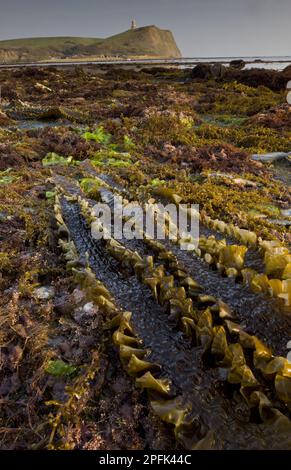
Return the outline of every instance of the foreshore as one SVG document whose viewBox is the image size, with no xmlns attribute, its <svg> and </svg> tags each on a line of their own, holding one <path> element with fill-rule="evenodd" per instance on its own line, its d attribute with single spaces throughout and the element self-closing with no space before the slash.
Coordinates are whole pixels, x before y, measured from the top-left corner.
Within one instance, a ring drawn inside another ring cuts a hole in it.
<svg viewBox="0 0 291 470">
<path fill-rule="evenodd" d="M 291 67 L 279 72 L 267 70 L 245 70 L 240 62 L 227 67 L 220 63 L 191 65 L 191 69 L 142 62 L 131 64 L 66 64 L 3 67 L 0 71 L 1 100 L 0 107 L 0 285 L 1 361 L 0 373 L 2 449 L 99 450 L 188 450 L 291 450 L 291 376 L 287 357 L 291 331 L 291 212 L 290 169 L 291 115 L 286 86 L 291 77 Z M 171 214 L 166 218 L 165 238 L 150 237 L 141 226 L 136 231 L 130 213 L 137 206 L 143 215 L 149 204 L 185 211 L 199 218 L 199 235 L 196 239 L 181 229 Z M 116 220 L 128 229 L 115 238 L 97 238 L 100 228 L 97 209 L 110 210 L 108 226 L 113 229 Z M 112 202 L 118 195 L 127 211 L 122 217 Z M 175 227 L 177 237 L 169 237 Z"/>
</svg>

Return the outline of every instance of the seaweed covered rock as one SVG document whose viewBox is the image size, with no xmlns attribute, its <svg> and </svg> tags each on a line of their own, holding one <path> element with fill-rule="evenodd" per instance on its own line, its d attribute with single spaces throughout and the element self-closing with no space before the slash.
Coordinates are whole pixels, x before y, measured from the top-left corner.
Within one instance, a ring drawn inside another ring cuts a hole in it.
<svg viewBox="0 0 291 470">
<path fill-rule="evenodd" d="M 19 166 L 23 165 L 24 164 L 24 160 L 22 156 L 9 144 L 0 144 L 0 171 L 5 170 L 10 167 Z"/>
<path fill-rule="evenodd" d="M 191 74 L 192 78 L 205 79 L 211 79 L 209 78 L 217 79 L 221 79 L 225 77 L 227 69 L 225 66 L 219 63 L 211 65 L 212 64 L 205 64 L 201 63 L 196 66 L 193 69 Z"/>
<path fill-rule="evenodd" d="M 44 158 L 47 153 L 53 152 L 60 155 L 71 156 L 78 160 L 82 160 L 87 158 L 88 153 L 97 151 L 100 147 L 100 145 L 94 141 L 88 142 L 77 133 L 72 131 L 66 127 L 59 127 L 57 130 L 50 127 L 46 127 L 42 129 L 30 131 L 29 134 L 32 137 L 36 137 L 42 141 L 42 147 L 39 152 L 40 157 Z"/>
<path fill-rule="evenodd" d="M 2 98 L 9 100 L 19 99 L 18 98 L 18 94 L 14 87 L 10 86 L 9 85 L 9 84 L 4 83 L 1 87 L 1 94 Z"/>
<path fill-rule="evenodd" d="M 242 171 L 256 174 L 262 172 L 260 165 L 253 161 L 248 153 L 237 148 L 231 144 L 223 143 L 222 144 L 212 145 L 208 145 L 198 148 L 186 146 L 171 147 L 166 147 L 156 155 L 172 163 L 176 163 L 184 167 L 188 167 L 194 172 L 200 172 L 207 169 L 217 170 L 227 172 L 233 172 L 238 173 Z"/>
<path fill-rule="evenodd" d="M 208 64 L 198 64 L 191 72 L 191 78 L 207 80 L 211 78 L 218 79 L 222 79 L 228 81 L 236 81 L 245 85 L 256 88 L 260 86 L 264 86 L 272 90 L 277 91 L 286 89 L 287 82 L 291 79 L 291 67 L 287 67 L 282 71 L 278 71 L 266 69 L 253 68 L 251 69 L 242 69 L 242 64 L 238 64 L 236 60 L 236 66 L 230 64 L 230 67 L 226 67 L 221 64 L 216 64 L 212 65 Z"/>
<path fill-rule="evenodd" d="M 291 106 L 286 103 L 272 108 L 264 112 L 257 114 L 249 119 L 248 124 L 255 125 L 259 125 L 268 128 L 284 130 L 289 130 L 291 127 Z"/>
<path fill-rule="evenodd" d="M 253 68 L 249 70 L 229 70 L 227 76 L 228 80 L 235 80 L 246 85 L 251 87 L 255 87 L 264 86 L 273 90 L 280 90 L 286 88 L 286 78 L 278 72 L 271 70 Z"/>
<path fill-rule="evenodd" d="M 74 122 L 82 121 L 82 122 L 86 121 L 86 116 L 82 114 L 76 112 L 64 107 L 60 106 L 35 107 L 21 102 L 11 110 L 7 111 L 8 116 L 14 119 L 19 120 L 50 120 L 52 121 L 61 119 Z"/>
<path fill-rule="evenodd" d="M 4 126 L 8 125 L 12 123 L 11 119 L 2 111 L 0 109 L 0 126 Z"/>
<path fill-rule="evenodd" d="M 229 66 L 236 69 L 240 69 L 240 70 L 244 68 L 246 64 L 244 60 L 240 59 L 235 59 L 237 60 L 232 60 L 229 65 L 231 65 Z"/>
<path fill-rule="evenodd" d="M 227 78 L 230 80 L 236 80 L 239 82 L 252 87 L 264 86 L 273 90 L 277 91 L 286 89 L 287 82 L 291 79 L 291 67 L 286 67 L 283 71 L 279 71 L 255 68 L 247 70 L 235 70 L 233 69 L 228 71 Z"/>
<path fill-rule="evenodd" d="M 225 76 L 227 72 L 227 68 L 223 65 L 219 63 L 215 64 L 214 64 L 211 69 L 212 78 L 217 79 L 223 79 Z"/>
<path fill-rule="evenodd" d="M 211 77 L 211 65 L 207 64 L 200 63 L 194 67 L 191 73 L 191 77 L 194 78 L 203 79 L 207 79 Z"/>
</svg>

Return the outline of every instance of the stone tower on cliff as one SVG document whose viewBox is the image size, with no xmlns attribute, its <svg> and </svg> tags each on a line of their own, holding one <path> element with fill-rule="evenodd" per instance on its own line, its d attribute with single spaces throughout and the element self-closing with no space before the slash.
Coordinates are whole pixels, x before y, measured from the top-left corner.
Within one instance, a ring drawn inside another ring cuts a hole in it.
<svg viewBox="0 0 291 470">
<path fill-rule="evenodd" d="M 131 30 L 133 30 L 137 28 L 137 24 L 135 19 L 133 19 L 131 23 Z"/>
</svg>

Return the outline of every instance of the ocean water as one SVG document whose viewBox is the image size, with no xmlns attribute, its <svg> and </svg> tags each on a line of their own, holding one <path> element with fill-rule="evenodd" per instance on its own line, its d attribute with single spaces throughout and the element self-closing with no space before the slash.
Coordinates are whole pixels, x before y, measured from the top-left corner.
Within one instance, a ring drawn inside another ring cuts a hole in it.
<svg viewBox="0 0 291 470">
<path fill-rule="evenodd" d="M 103 60 L 93 60 L 87 61 L 86 59 L 75 61 L 52 62 L 46 63 L 37 63 L 19 64 L 15 65 L 11 64 L 0 64 L 0 68 L 24 67 L 28 65 L 37 67 L 50 65 L 54 66 L 61 65 L 65 66 L 78 65 L 104 64 L 108 65 L 112 64 L 132 67 L 137 66 L 139 67 L 151 65 L 162 66 L 178 66 L 182 68 L 192 68 L 199 63 L 210 63 L 208 64 L 220 63 L 227 65 L 233 60 L 243 59 L 246 64 L 244 69 L 259 68 L 271 69 L 279 71 L 290 65 L 291 65 L 291 56 L 272 56 L 268 57 L 264 56 L 255 56 L 251 57 L 190 57 L 174 59 L 125 59 Z"/>
<path fill-rule="evenodd" d="M 133 60 L 133 59 L 110 61 L 105 63 L 119 64 L 123 65 L 135 64 L 139 65 L 143 64 L 148 65 L 150 64 L 155 65 L 177 65 L 183 68 L 192 68 L 199 63 L 211 63 L 209 64 L 219 63 L 227 65 L 233 60 L 244 60 L 246 64 L 244 69 L 258 68 L 271 69 L 279 71 L 290 65 L 291 65 L 291 56 L 271 57 L 263 57 L 258 56 L 254 57 L 199 57 L 171 59 L 147 59 Z M 102 63 L 97 61 L 93 63 Z"/>
<path fill-rule="evenodd" d="M 244 60 L 246 64 L 244 69 L 260 68 L 278 70 L 276 71 L 282 70 L 287 66 L 291 65 L 291 56 L 275 56 L 265 57 L 261 56 L 247 57 L 241 57 L 213 57 L 189 58 L 173 59 L 165 60 L 164 63 L 175 63 L 180 65 L 186 68 L 192 67 L 199 63 L 221 63 L 225 65 L 229 65 L 232 60 Z M 152 62 L 156 62 L 154 59 Z"/>
</svg>

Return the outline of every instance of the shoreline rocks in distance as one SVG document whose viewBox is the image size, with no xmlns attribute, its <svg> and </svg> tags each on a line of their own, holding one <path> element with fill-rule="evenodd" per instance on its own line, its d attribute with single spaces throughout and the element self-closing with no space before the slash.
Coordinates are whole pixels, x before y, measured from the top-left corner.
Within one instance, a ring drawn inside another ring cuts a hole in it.
<svg viewBox="0 0 291 470">
<path fill-rule="evenodd" d="M 245 85 L 253 87 L 264 86 L 269 88 L 274 91 L 278 91 L 286 89 L 286 85 L 291 79 L 291 66 L 288 66 L 281 71 L 272 70 L 260 68 L 246 69 L 242 69 L 242 62 L 238 61 L 232 61 L 235 62 L 235 66 L 226 66 L 220 63 L 213 64 L 203 63 L 197 64 L 191 71 L 191 79 L 200 79 L 207 80 L 211 78 L 219 80 L 232 81 L 236 81 Z"/>
<path fill-rule="evenodd" d="M 244 60 L 240 59 L 234 59 L 236 60 L 232 60 L 229 65 L 230 67 L 241 70 L 245 67 L 246 63 Z"/>
</svg>

